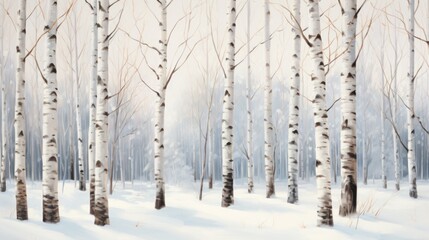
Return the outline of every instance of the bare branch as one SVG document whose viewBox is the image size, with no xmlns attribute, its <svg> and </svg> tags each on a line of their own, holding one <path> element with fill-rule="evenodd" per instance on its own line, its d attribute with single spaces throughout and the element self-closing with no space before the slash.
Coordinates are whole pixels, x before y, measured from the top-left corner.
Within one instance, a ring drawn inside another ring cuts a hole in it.
<svg viewBox="0 0 429 240">
<path fill-rule="evenodd" d="M 147 59 L 144 53 L 142 53 L 143 58 L 147 66 L 155 75 L 158 81 L 160 78 L 160 77 L 157 72 L 154 68 L 149 65 L 151 64 L 149 64 Z"/>
<path fill-rule="evenodd" d="M 91 10 L 94 10 L 94 6 L 91 6 L 93 5 L 89 3 L 88 0 L 85 0 L 85 1 L 89 6 Z"/>
<path fill-rule="evenodd" d="M 39 63 L 35 55 L 33 55 L 37 68 L 37 69 L 39 72 L 42 78 L 42 79 L 45 83 L 46 84 L 47 84 L 47 80 L 44 75 L 42 70 L 41 69 L 39 65 Z"/>
<path fill-rule="evenodd" d="M 276 4 L 278 5 L 282 8 L 286 10 L 290 15 L 293 20 L 297 25 L 299 29 L 301 37 L 305 40 L 306 44 L 310 47 L 312 47 L 312 45 L 308 38 L 305 36 L 304 31 L 299 23 L 299 22 L 294 15 L 288 8 L 281 4 Z M 293 26 L 295 24 L 292 24 L 286 16 L 285 16 L 283 12 L 282 14 L 286 20 L 287 20 L 289 24 Z"/>
<path fill-rule="evenodd" d="M 144 0 L 146 6 L 149 11 L 152 15 L 157 21 L 159 23 L 160 21 L 158 17 L 157 16 L 149 6 L 147 2 L 147 0 Z M 159 0 L 157 1 L 161 4 Z"/>
<path fill-rule="evenodd" d="M 177 20 L 173 26 L 171 30 L 167 39 L 167 46 L 173 33 L 179 23 L 192 13 L 192 11 L 190 12 L 187 14 L 186 14 Z"/>
<path fill-rule="evenodd" d="M 40 2 L 37 2 L 39 3 L 35 5 L 35 6 L 27 17 L 26 20 L 27 20 L 31 17 L 34 12 L 35 12 L 36 8 L 38 8 L 40 4 Z"/>
<path fill-rule="evenodd" d="M 166 9 L 170 6 L 171 2 L 172 4 L 174 0 L 172 0 L 166 5 L 165 9 Z M 159 2 L 159 1 L 158 0 L 158 2 Z"/>
<path fill-rule="evenodd" d="M 141 81 L 147 88 L 153 92 L 159 97 L 160 97 L 160 93 L 155 90 L 152 88 L 145 82 L 138 69 L 133 66 L 135 68 L 138 75 Z"/>
<path fill-rule="evenodd" d="M 15 23 L 15 22 L 9 12 L 8 9 L 5 8 L 3 0 L 1 4 L 1 5 L 4 11 L 9 18 L 16 32 L 17 29 Z"/>
<path fill-rule="evenodd" d="M 120 28 L 117 30 L 122 32 L 132 40 L 146 47 L 155 51 L 159 54 L 161 54 L 160 50 L 157 48 L 152 46 L 147 43 L 143 42 L 140 40 L 133 37 L 127 32 Z"/>
<path fill-rule="evenodd" d="M 276 69 L 271 76 L 271 79 L 273 79 L 276 74 L 277 74 L 280 69 L 282 65 L 284 55 L 282 55 L 280 60 Z"/>
<path fill-rule="evenodd" d="M 341 100 L 341 98 L 339 98 L 335 100 L 327 110 L 328 113 L 329 111 L 333 106 L 334 108 L 334 106 L 337 102 Z"/>
<path fill-rule="evenodd" d="M 105 38 L 110 40 L 109 41 L 113 38 L 117 31 L 122 18 L 122 16 L 125 6 L 125 2 L 124 0 L 124 4 L 120 12 L 119 18 L 117 23 L 115 27 L 111 33 Z M 110 4 L 109 8 L 114 4 L 119 1 L 119 0 L 117 1 L 111 5 Z"/>
<path fill-rule="evenodd" d="M 247 4 L 249 0 L 246 0 L 246 1 L 243 5 L 239 10 L 236 15 L 236 20 L 237 20 L 239 16 L 242 12 L 245 6 L 247 6 Z"/>
<path fill-rule="evenodd" d="M 58 24 L 57 29 L 61 26 L 62 23 L 66 20 L 66 16 L 70 13 L 76 2 L 77 1 L 73 1 L 65 12 L 56 19 L 53 24 L 40 35 L 37 39 L 35 44 L 33 45 L 25 56 L 24 59 L 26 59 L 34 50 L 37 46 L 39 42 L 42 38 L 45 35 L 56 25 L 61 18 L 63 18 L 63 20 Z"/>
<path fill-rule="evenodd" d="M 224 76 L 225 79 L 227 77 L 225 69 L 222 63 L 222 62 L 219 51 L 218 50 L 215 43 L 214 38 L 212 26 L 212 23 L 211 25 L 210 23 L 211 31 L 211 38 L 213 47 L 218 61 Z M 211 19 L 210 22 L 211 23 Z"/>
<path fill-rule="evenodd" d="M 267 40 L 264 41 L 259 43 L 252 48 L 243 59 L 241 59 L 237 64 L 236 63 L 234 67 L 236 67 L 241 64 L 245 59 L 246 61 L 246 57 L 250 55 L 254 50 L 256 50 L 259 45 L 263 45 Z"/>
<path fill-rule="evenodd" d="M 392 127 L 394 130 L 401 144 L 408 153 L 408 149 L 407 147 L 403 141 L 398 131 L 396 126 L 393 122 L 392 119 L 388 118 L 384 113 L 386 119 L 388 119 L 392 126 Z"/>
<path fill-rule="evenodd" d="M 429 134 L 429 130 L 424 126 L 420 118 L 421 117 L 416 117 L 418 121 L 419 122 L 422 129 L 428 134 Z"/>
<path fill-rule="evenodd" d="M 248 43 L 247 42 L 241 46 L 236 50 L 235 55 L 236 55 L 246 46 L 247 46 Z M 263 27 L 262 27 L 256 31 L 253 35 L 252 37 L 251 35 L 250 41 L 252 41 L 255 36 L 262 30 L 265 28 Z"/>
<path fill-rule="evenodd" d="M 180 62 L 184 53 L 186 48 L 184 48 L 184 50 L 178 60 L 177 60 L 175 65 L 173 69 L 170 74 L 169 73 L 168 79 L 164 87 L 167 88 L 174 74 L 181 69 L 181 68 L 187 61 L 191 55 L 195 48 L 201 41 L 205 39 L 206 38 L 201 38 L 203 39 L 198 40 L 189 51 L 185 58 L 183 59 L 181 63 Z"/>
<path fill-rule="evenodd" d="M 116 0 L 116 1 L 112 3 L 108 6 L 108 10 L 109 9 L 114 5 L 120 1 L 121 0 Z M 125 1 L 124 0 L 124 2 L 125 2 Z"/>
</svg>

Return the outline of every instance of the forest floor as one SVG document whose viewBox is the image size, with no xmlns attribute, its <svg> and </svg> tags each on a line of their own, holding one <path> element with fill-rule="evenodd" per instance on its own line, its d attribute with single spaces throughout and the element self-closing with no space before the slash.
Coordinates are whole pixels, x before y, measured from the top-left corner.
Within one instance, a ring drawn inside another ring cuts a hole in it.
<svg viewBox="0 0 429 240">
<path fill-rule="evenodd" d="M 125 189 L 117 186 L 113 195 L 109 197 L 110 213 L 110 226 L 98 227 L 93 224 L 93 217 L 88 214 L 88 206 L 89 192 L 80 192 L 74 182 L 69 181 L 59 185 L 60 209 L 61 222 L 57 224 L 46 224 L 41 221 L 42 217 L 41 182 L 28 183 L 29 221 L 15 221 L 15 199 L 13 185 L 9 183 L 7 193 L 0 193 L 0 239 L 10 240 L 15 239 L 122 239 L 188 239 L 333 239 L 428 239 L 429 230 L 429 181 L 418 181 L 419 198 L 415 200 L 408 197 L 408 183 L 402 182 L 402 191 L 395 192 L 393 182 L 389 182 L 387 190 L 381 188 L 380 181 L 371 182 L 366 186 L 360 183 L 358 191 L 358 214 L 351 217 L 338 217 L 340 194 L 339 184 L 333 186 L 334 228 L 316 228 L 316 184 L 301 182 L 299 190 L 299 204 L 293 205 L 286 203 L 287 186 L 286 182 L 276 182 L 276 197 L 266 200 L 263 181 L 256 184 L 255 194 L 248 194 L 245 179 L 235 184 L 235 204 L 229 208 L 221 208 L 221 184 L 217 183 L 212 191 L 205 188 L 202 201 L 198 200 L 198 184 L 191 183 L 179 186 L 166 186 L 166 209 L 154 210 L 154 184 L 136 182 L 127 184 Z"/>
</svg>

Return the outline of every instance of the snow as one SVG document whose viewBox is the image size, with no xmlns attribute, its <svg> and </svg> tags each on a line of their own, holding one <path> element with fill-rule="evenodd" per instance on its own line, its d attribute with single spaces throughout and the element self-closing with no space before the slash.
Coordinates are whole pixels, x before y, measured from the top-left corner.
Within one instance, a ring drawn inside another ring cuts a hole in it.
<svg viewBox="0 0 429 240">
<path fill-rule="evenodd" d="M 428 214 L 429 198 L 429 182 L 418 182 L 419 199 L 415 200 L 408 197 L 408 184 L 403 181 L 400 193 L 393 190 L 394 183 L 389 181 L 387 190 L 381 188 L 381 182 L 370 183 L 366 186 L 360 184 L 358 191 L 358 215 L 344 218 L 337 216 L 340 197 L 339 185 L 333 186 L 334 228 L 320 228 L 316 226 L 316 186 L 312 183 L 300 183 L 299 193 L 300 201 L 296 206 L 286 203 L 287 186 L 286 182 L 276 182 L 276 197 L 266 200 L 264 182 L 256 183 L 255 194 L 248 194 L 245 180 L 241 180 L 235 187 L 235 204 L 228 208 L 221 208 L 221 186 L 218 182 L 212 190 L 205 189 L 202 202 L 197 200 L 198 185 L 192 183 L 179 186 L 166 185 L 166 209 L 154 210 L 154 185 L 149 183 L 127 183 L 127 189 L 116 188 L 109 200 L 111 225 L 103 227 L 93 225 L 93 218 L 88 212 L 89 193 L 79 191 L 74 182 L 66 182 L 63 190 L 59 188 L 61 222 L 57 224 L 46 224 L 42 222 L 41 182 L 28 183 L 29 221 L 22 222 L 15 219 L 15 200 L 13 184 L 9 184 L 7 193 L 0 193 L 0 239 L 137 239 L 290 239 L 422 239 L 427 238 L 429 222 Z"/>
</svg>

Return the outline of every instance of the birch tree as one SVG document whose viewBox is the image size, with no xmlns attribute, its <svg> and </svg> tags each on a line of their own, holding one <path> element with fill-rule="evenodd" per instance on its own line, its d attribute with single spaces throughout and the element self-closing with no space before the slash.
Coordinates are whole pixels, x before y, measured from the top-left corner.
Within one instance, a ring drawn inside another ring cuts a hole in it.
<svg viewBox="0 0 429 240">
<path fill-rule="evenodd" d="M 393 47 L 393 51 L 394 55 L 392 61 L 389 61 L 390 77 L 388 85 L 394 86 L 387 91 L 387 98 L 389 106 L 389 118 L 387 118 L 391 124 L 393 147 L 394 174 L 395 176 L 395 187 L 398 192 L 400 190 L 401 170 L 401 162 L 399 152 L 399 145 L 402 141 L 397 133 L 397 128 L 398 104 L 398 93 L 397 88 L 398 70 L 402 59 L 398 55 L 398 41 L 397 30 L 394 33 L 394 40 L 389 36 L 390 45 Z M 396 28 L 397 19 L 395 18 L 393 22 Z"/>
<path fill-rule="evenodd" d="M 156 102 L 155 121 L 156 121 L 155 126 L 154 153 L 154 170 L 156 186 L 156 194 L 155 209 L 161 209 L 165 207 L 165 197 L 164 174 L 164 124 L 165 102 L 165 98 L 167 79 L 167 5 L 166 0 L 158 1 L 160 9 L 161 15 L 159 26 L 161 30 L 161 34 L 159 42 L 160 52 L 159 50 L 160 63 L 158 67 L 158 75 L 159 79 L 158 84 L 158 93 Z"/>
<path fill-rule="evenodd" d="M 97 100 L 97 85 L 98 51 L 98 33 L 97 16 L 98 7 L 97 0 L 93 0 L 91 5 L 88 1 L 92 13 L 91 32 L 92 36 L 91 55 L 91 62 L 90 87 L 90 97 L 89 101 L 90 105 L 89 128 L 88 145 L 88 161 L 90 188 L 90 214 L 94 214 L 95 198 L 95 143 L 96 145 L 95 138 L 96 110 Z"/>
<path fill-rule="evenodd" d="M 299 120 L 300 98 L 300 67 L 301 45 L 301 41 L 300 30 L 299 32 L 301 18 L 300 7 L 300 0 L 294 0 L 292 13 L 293 15 L 293 22 L 292 33 L 294 37 L 294 47 L 292 55 L 293 63 L 291 67 L 290 90 L 289 113 L 289 128 L 288 137 L 289 135 L 288 145 L 288 203 L 296 203 L 298 200 L 298 184 L 297 182 L 298 164 Z"/>
<path fill-rule="evenodd" d="M 273 133 L 272 110 L 272 81 L 270 69 L 270 50 L 271 44 L 270 37 L 270 11 L 269 6 L 270 2 L 269 0 L 265 0 L 265 54 L 266 62 L 265 66 L 266 70 L 264 96 L 264 153 L 265 167 L 266 189 L 266 197 L 269 198 L 275 194 L 274 181 L 274 162 L 273 139 Z"/>
<path fill-rule="evenodd" d="M 342 217 L 356 212 L 357 196 L 356 146 L 356 60 L 357 62 L 355 40 L 356 36 L 357 4 L 357 0 L 349 0 L 347 1 L 339 1 L 343 18 L 343 45 L 344 49 L 343 60 L 343 68 L 341 74 L 341 113 L 342 117 L 341 138 L 341 174 L 342 178 L 341 191 L 341 203 L 339 212 Z"/>
<path fill-rule="evenodd" d="M 394 153 L 394 157 L 395 179 L 395 187 L 398 192 L 400 189 L 401 174 L 400 169 L 401 162 L 400 159 L 398 141 L 399 143 L 399 138 L 396 133 L 394 128 L 393 126 L 392 128 L 393 148 Z M 392 108 L 391 113 L 392 111 L 392 120 L 394 127 L 397 121 L 397 112 L 398 106 L 397 102 L 398 98 L 397 89 L 397 69 L 396 67 L 394 71 L 394 75 L 393 92 L 394 90 L 393 99 L 393 104 L 391 104 Z M 398 61 L 397 60 L 397 41 L 396 32 L 395 35 L 395 65 L 399 65 Z"/>
<path fill-rule="evenodd" d="M 16 48 L 17 56 L 16 87 L 15 118 L 14 124 L 15 132 L 15 169 L 16 191 L 16 211 L 18 220 L 28 220 L 27 194 L 26 189 L 26 162 L 25 139 L 25 117 L 24 113 L 25 95 L 25 64 L 26 60 L 25 56 L 26 28 L 26 0 L 19 0 L 18 21 L 18 44 Z"/>
<path fill-rule="evenodd" d="M 383 188 L 387 188 L 386 164 L 385 147 L 385 130 L 384 132 L 385 124 L 385 98 L 384 94 L 385 88 L 385 77 L 384 70 L 382 70 L 381 73 L 381 82 L 382 80 L 381 89 L 381 126 L 381 158 L 382 178 L 382 184 Z M 384 68 L 384 33 L 383 35 L 383 39 L 381 51 L 381 68 Z"/>
<path fill-rule="evenodd" d="M 223 111 L 222 116 L 222 177 L 223 183 L 222 200 L 221 207 L 228 207 L 234 203 L 233 186 L 233 122 L 234 100 L 234 81 L 235 59 L 235 41 L 236 19 L 236 0 L 229 0 L 227 8 L 227 17 L 228 47 L 226 61 L 226 75 L 224 81 Z"/>
<path fill-rule="evenodd" d="M 81 82 L 79 68 L 79 53 L 77 36 L 78 31 L 77 20 L 76 12 L 74 12 L 74 48 L 75 70 L 75 77 L 74 81 L 76 89 L 75 91 L 76 111 L 76 123 L 77 129 L 78 151 L 78 168 L 79 176 L 78 174 L 79 184 L 79 190 L 86 191 L 86 185 L 84 168 L 83 135 L 81 119 L 82 113 L 81 114 L 80 97 L 79 99 L 80 94 L 80 90 Z"/>
<path fill-rule="evenodd" d="M 109 163 L 110 169 L 110 174 L 109 195 L 113 194 L 114 185 L 113 180 L 116 166 L 118 165 L 117 160 L 119 160 L 120 169 L 123 188 L 125 188 L 125 177 L 124 169 L 125 171 L 124 161 L 121 160 L 121 151 L 123 147 L 121 143 L 123 138 L 135 134 L 136 129 L 129 129 L 126 127 L 131 125 L 131 121 L 143 102 L 135 106 L 130 106 L 131 101 L 135 96 L 136 89 L 131 84 L 136 72 L 136 63 L 130 63 L 128 50 L 124 49 L 123 54 L 124 61 L 118 67 L 118 74 L 115 78 L 119 85 L 110 84 L 111 88 L 117 88 L 114 94 L 110 97 L 113 102 L 114 108 L 109 115 L 113 120 L 111 120 L 112 125 L 110 134 L 111 144 L 111 158 Z"/>
<path fill-rule="evenodd" d="M 313 70 L 311 75 L 311 79 L 313 86 L 313 91 L 314 97 L 312 100 L 314 113 L 315 135 L 316 159 L 317 199 L 318 197 L 318 226 L 333 226 L 331 189 L 330 162 L 329 137 L 328 124 L 328 119 L 326 104 L 326 91 L 325 68 L 323 57 L 323 47 L 321 33 L 320 21 L 319 0 L 309 0 L 308 5 L 310 20 L 308 44 L 310 47 L 310 55 L 313 65 Z"/>
<path fill-rule="evenodd" d="M 208 138 L 209 137 L 210 140 L 209 141 L 209 151 L 208 149 L 209 157 L 209 165 L 208 176 L 208 185 L 209 189 L 211 189 L 213 188 L 214 176 L 215 165 L 214 150 L 214 128 L 212 126 L 210 130 Z M 213 123 L 210 125 L 213 126 Z M 212 119 L 211 121 L 213 121 Z"/>
<path fill-rule="evenodd" d="M 182 68 L 189 58 L 196 46 L 203 39 L 201 39 L 190 46 L 189 41 L 192 37 L 190 34 L 192 15 L 191 17 L 192 11 L 188 12 L 175 23 L 172 29 L 168 34 L 167 29 L 167 9 L 173 1 L 171 1 L 167 4 L 167 0 L 157 0 L 160 16 L 156 17 L 160 30 L 159 48 L 155 47 L 143 42 L 140 40 L 133 37 L 128 33 L 123 31 L 129 38 L 137 42 L 141 46 L 154 51 L 158 54 L 160 61 L 156 71 L 146 60 L 146 64 L 154 74 L 157 80 L 157 86 L 155 89 L 150 87 L 139 74 L 140 79 L 152 92 L 156 94 L 155 115 L 155 127 L 154 148 L 154 173 L 156 185 L 156 190 L 155 209 L 161 209 L 165 207 L 165 193 L 164 170 L 164 125 L 166 101 L 166 91 L 174 75 Z M 185 26 L 185 39 L 177 48 L 179 53 L 171 68 L 167 70 L 167 50 L 170 38 L 176 26 L 184 19 L 188 20 Z M 190 6 L 191 9 L 196 6 Z"/>
<path fill-rule="evenodd" d="M 207 166 L 208 164 L 208 171 L 209 189 L 211 189 L 213 185 L 213 175 L 214 165 L 212 148 L 213 140 L 213 113 L 215 105 L 215 97 L 218 81 L 218 74 L 219 72 L 217 66 L 215 69 L 216 74 L 211 74 L 212 71 L 210 61 L 210 45 L 209 38 L 206 38 L 205 59 L 205 67 L 200 59 L 195 59 L 196 64 L 200 70 L 201 74 L 201 79 L 197 87 L 196 91 L 202 95 L 196 95 L 196 99 L 206 99 L 198 102 L 204 103 L 202 109 L 198 104 L 198 118 L 200 133 L 200 147 L 202 151 L 200 155 L 202 159 L 200 179 L 200 185 L 199 200 L 202 200 L 203 185 Z M 208 2 L 206 6 L 207 20 L 207 25 L 211 25 L 210 12 L 211 9 Z M 211 29 L 207 29 L 209 35 Z M 205 38 L 202 35 L 201 38 Z"/>
<path fill-rule="evenodd" d="M 251 27 L 251 1 L 247 1 L 247 36 L 246 34 L 247 42 L 247 87 L 246 85 L 247 91 L 246 97 L 247 103 L 247 146 L 247 152 L 246 157 L 247 155 L 248 187 L 248 193 L 252 193 L 254 185 L 254 169 L 253 146 L 253 128 L 252 105 L 252 80 L 250 52 L 251 51 L 250 46 L 251 40 L 250 35 Z"/>
<path fill-rule="evenodd" d="M 98 52 L 99 54 L 98 59 L 97 96 L 96 114 L 95 131 L 95 202 L 94 209 L 95 225 L 103 226 L 110 224 L 109 216 L 107 187 L 108 167 L 108 98 L 108 53 L 110 36 L 109 35 L 109 0 L 99 0 L 98 13 Z"/>
<path fill-rule="evenodd" d="M 414 65 L 415 52 L 414 45 L 414 27 L 415 19 L 414 15 L 415 11 L 415 0 L 410 0 L 409 3 L 409 12 L 410 10 L 408 35 L 409 41 L 409 51 L 410 55 L 408 79 L 409 80 L 408 87 L 408 102 L 407 119 L 408 147 L 408 151 L 407 155 L 408 161 L 408 170 L 409 182 L 410 186 L 409 193 L 410 197 L 417 198 L 416 170 L 415 150 L 415 140 L 414 117 L 415 119 L 414 110 L 414 80 L 415 82 Z"/>
<path fill-rule="evenodd" d="M 58 124 L 57 119 L 57 72 L 56 63 L 57 21 L 57 0 L 49 0 L 47 25 L 46 23 L 45 31 L 47 31 L 46 54 L 45 66 L 43 80 L 44 80 L 43 115 L 43 147 L 42 151 L 43 169 L 43 186 L 42 190 L 43 196 L 43 222 L 56 223 L 60 221 L 58 199 L 58 159 L 57 136 L 57 128 Z"/>
<path fill-rule="evenodd" d="M 0 192 L 6 192 L 6 162 L 7 144 L 6 127 L 7 129 L 6 106 L 6 90 L 5 92 L 6 85 L 6 81 L 4 75 L 4 70 L 5 66 L 3 41 L 4 31 L 4 27 L 0 31 L 0 80 L 2 95 L 1 101 L 2 107 L 1 131 L 1 141 L 2 145 L 1 148 L 0 171 Z"/>
</svg>

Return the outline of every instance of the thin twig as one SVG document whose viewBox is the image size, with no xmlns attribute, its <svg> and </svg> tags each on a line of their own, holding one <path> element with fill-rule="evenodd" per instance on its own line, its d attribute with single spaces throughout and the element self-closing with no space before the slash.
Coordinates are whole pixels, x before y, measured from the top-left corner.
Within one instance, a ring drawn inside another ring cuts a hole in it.
<svg viewBox="0 0 429 240">
<path fill-rule="evenodd" d="M 334 108 L 334 106 L 337 102 L 341 100 L 341 98 L 339 98 L 335 100 L 332 104 L 327 110 L 328 113 L 329 111 L 333 106 Z"/>
</svg>

